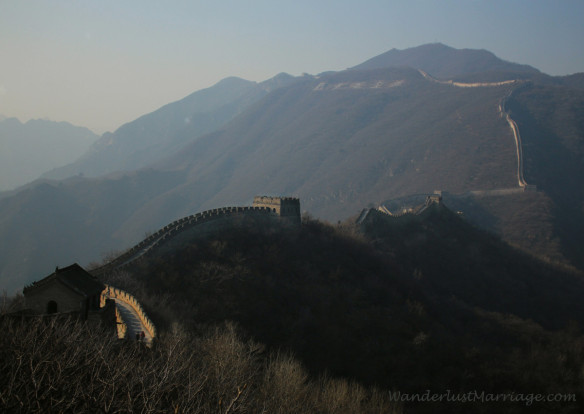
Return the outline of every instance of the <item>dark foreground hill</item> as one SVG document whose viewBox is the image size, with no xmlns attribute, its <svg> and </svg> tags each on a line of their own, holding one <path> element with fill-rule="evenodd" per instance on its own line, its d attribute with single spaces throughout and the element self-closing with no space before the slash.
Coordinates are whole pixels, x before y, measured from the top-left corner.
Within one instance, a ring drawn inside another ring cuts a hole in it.
<svg viewBox="0 0 584 414">
<path fill-rule="evenodd" d="M 0 316 L 0 326 L 4 334 L 0 338 L 0 411 L 8 413 L 92 412 L 197 413 L 258 413 L 263 412 L 288 414 L 339 413 L 388 414 L 402 412 L 402 404 L 390 401 L 389 394 L 340 379 L 324 378 L 310 379 L 304 367 L 289 355 L 281 353 L 262 353 L 263 345 L 242 338 L 232 324 L 195 335 L 178 329 L 159 338 L 151 349 L 130 341 L 120 341 L 109 332 L 62 319 L 21 321 L 17 318 Z"/>
<path fill-rule="evenodd" d="M 525 394 L 576 393 L 578 403 L 533 403 L 533 412 L 577 412 L 582 401 L 583 363 L 581 325 L 584 313 L 582 276 L 544 264 L 509 247 L 498 239 L 475 228 L 444 207 L 437 206 L 420 215 L 395 218 L 371 212 L 360 231 L 350 224 L 333 227 L 309 219 L 298 229 L 284 228 L 277 224 L 260 226 L 245 220 L 205 238 L 196 238 L 173 250 L 142 260 L 126 273 L 110 275 L 111 282 L 135 292 L 164 332 L 177 322 L 187 330 L 203 331 L 226 321 L 235 321 L 248 337 L 267 345 L 269 349 L 290 349 L 314 377 L 324 373 L 405 393 L 442 392 L 464 393 L 476 390 L 491 393 Z M 526 403 L 506 403 L 484 404 L 406 405 L 406 412 L 490 412 L 497 410 L 522 413 Z"/>
</svg>

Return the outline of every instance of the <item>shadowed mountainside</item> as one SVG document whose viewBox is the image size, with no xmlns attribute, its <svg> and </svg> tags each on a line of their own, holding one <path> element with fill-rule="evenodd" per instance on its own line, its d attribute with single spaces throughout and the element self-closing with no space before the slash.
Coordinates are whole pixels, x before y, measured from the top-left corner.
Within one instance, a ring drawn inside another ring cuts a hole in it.
<svg viewBox="0 0 584 414">
<path fill-rule="evenodd" d="M 80 178 L 61 183 L 47 182 L 26 189 L 11 197 L 0 199 L 0 243 L 1 281 L 2 287 L 10 292 L 22 288 L 24 284 L 44 276 L 57 265 L 65 265 L 74 262 L 87 263 L 114 249 L 127 247 L 111 237 L 126 219 L 150 199 L 175 183 L 178 178 L 177 174 L 148 171 L 143 171 L 139 174 L 130 174 L 99 180 Z"/>
<path fill-rule="evenodd" d="M 456 393 L 479 389 L 489 392 L 575 392 L 580 396 L 581 335 L 574 323 L 582 323 L 584 284 L 581 274 L 568 272 L 537 261 L 509 247 L 493 236 L 474 228 L 448 209 L 435 204 L 419 216 L 394 218 L 378 213 L 370 214 L 360 231 L 348 223 L 334 227 L 307 219 L 301 228 L 284 228 L 275 223 L 241 222 L 203 238 L 186 239 L 181 245 L 134 263 L 124 273 L 111 275 L 116 284 L 135 291 L 161 329 L 167 329 L 178 319 L 186 329 L 200 331 L 228 320 L 237 322 L 249 336 L 273 349 L 289 349 L 316 375 L 326 372 L 363 383 L 409 392 L 449 389 Z M 414 412 L 441 412 L 438 405 L 413 405 Z M 448 405 L 448 412 L 468 412 L 469 405 Z M 554 406 L 556 411 L 575 412 L 575 404 Z M 490 412 L 491 406 L 477 404 L 475 412 Z"/>
<path fill-rule="evenodd" d="M 580 268 L 584 268 L 584 185 L 584 116 L 584 90 L 568 88 L 564 86 L 542 85 L 532 83 L 514 93 L 508 102 L 508 106 L 522 133 L 524 140 L 525 173 L 527 180 L 536 183 L 554 202 L 554 225 L 557 235 L 561 241 L 564 254 Z"/>
<path fill-rule="evenodd" d="M 281 74 L 265 82 L 257 83 L 234 77 L 224 79 L 212 87 L 198 91 L 178 101 L 168 104 L 157 110 L 122 126 L 113 133 L 105 133 L 92 147 L 89 151 L 73 163 L 64 167 L 49 172 L 43 177 L 54 179 L 62 179 L 80 174 L 93 177 L 117 171 L 130 171 L 144 167 L 153 162 L 178 150 L 181 146 L 217 129 L 237 115 L 245 108 L 274 89 L 293 81 L 293 76 Z"/>
<path fill-rule="evenodd" d="M 576 115 L 557 123 L 550 114 L 538 112 L 533 120 L 524 116 L 513 103 L 534 85 L 554 89 L 554 85 L 538 83 L 541 75 L 528 82 L 532 69 L 516 75 L 523 81 L 488 87 L 462 87 L 430 80 L 415 69 L 404 67 L 346 71 L 291 79 L 283 74 L 272 81 L 281 86 L 265 93 L 218 130 L 198 138 L 190 134 L 179 151 L 151 164 L 152 168 L 92 179 L 78 177 L 57 183 L 51 181 L 29 186 L 24 193 L 0 197 L 0 279 L 27 282 L 39 276 L 33 272 L 74 261 L 84 262 L 97 259 L 100 253 L 129 246 L 140 241 L 145 234 L 181 217 L 216 207 L 249 204 L 254 194 L 289 195 L 301 197 L 303 208 L 320 217 L 335 221 L 357 213 L 363 206 L 411 194 L 444 190 L 452 193 L 517 187 L 517 155 L 511 128 L 498 108 L 519 84 L 522 89 L 513 93 L 504 108 L 517 118 L 522 137 L 532 148 L 525 149 L 527 183 L 538 185 L 546 166 L 540 175 L 530 174 L 542 163 L 554 164 L 558 183 L 573 178 L 563 166 L 562 154 L 582 140 L 579 124 L 577 100 L 563 101 L 563 90 L 577 95 L 581 90 L 557 88 L 558 93 L 532 96 L 537 105 L 566 108 Z M 575 261 L 578 252 L 565 244 L 577 239 L 562 240 L 572 218 L 580 219 L 579 213 L 566 214 L 566 206 L 579 206 L 580 195 L 563 204 L 558 196 L 546 194 L 519 202 L 517 197 L 506 198 L 485 214 L 468 214 L 472 217 L 485 216 L 493 228 L 526 248 L 537 246 L 538 253 L 552 248 L 551 257 Z M 547 129 L 559 136 L 573 130 L 570 140 L 553 140 L 560 150 L 549 152 L 546 157 L 532 157 L 532 151 L 546 151 Z M 126 126 L 137 132 L 159 117 L 155 112 Z M 167 114 L 175 131 L 184 131 L 184 116 Z M 42 198 L 59 201 L 59 212 L 33 205 L 53 205 Z M 545 231 L 532 231 L 538 225 L 527 217 L 538 217 L 546 224 Z M 244 90 L 251 87 L 246 81 L 231 79 Z M 541 140 L 529 141 L 535 128 L 540 132 Z M 471 73 L 474 82 L 486 82 L 478 73 Z M 580 168 L 578 162 L 569 161 L 570 171 Z M 522 214 L 521 207 L 530 205 L 532 213 Z M 566 186 L 557 186 L 558 195 L 570 189 Z M 448 56 L 450 48 L 434 48 Z M 477 51 L 457 51 L 464 56 Z M 576 74 L 569 81 L 578 83 Z M 535 119 L 539 126 L 530 129 Z M 441 60 L 448 70 L 447 58 Z M 564 215 L 565 221 L 555 219 Z"/>
<path fill-rule="evenodd" d="M 472 189 L 490 189 L 516 186 L 515 173 L 516 168 L 515 149 L 511 131 L 498 112 L 498 104 L 509 90 L 509 86 L 486 88 L 459 88 L 430 82 L 414 69 L 383 69 L 371 71 L 348 71 L 305 80 L 289 87 L 280 88 L 218 132 L 189 146 L 161 166 L 165 168 L 181 168 L 189 171 L 189 182 L 169 193 L 204 194 L 204 208 L 230 204 L 253 193 L 289 193 L 298 195 L 307 209 L 318 216 L 335 219 L 356 213 L 365 203 L 394 195 L 445 189 L 456 192 Z"/>
</svg>

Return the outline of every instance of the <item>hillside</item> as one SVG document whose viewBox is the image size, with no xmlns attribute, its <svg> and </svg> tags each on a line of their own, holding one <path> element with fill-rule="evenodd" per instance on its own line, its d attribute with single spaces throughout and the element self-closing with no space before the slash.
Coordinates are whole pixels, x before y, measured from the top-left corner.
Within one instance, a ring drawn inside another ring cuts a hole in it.
<svg viewBox="0 0 584 414">
<path fill-rule="evenodd" d="M 532 83 L 516 91 L 508 101 L 508 106 L 522 133 L 524 142 L 525 174 L 528 181 L 535 183 L 553 200 L 555 211 L 553 217 L 555 232 L 562 244 L 562 252 L 577 266 L 584 269 L 584 185 L 584 119 L 582 115 L 584 108 L 584 90 L 565 87 Z"/>
<path fill-rule="evenodd" d="M 347 71 L 295 78 L 283 75 L 255 86 L 234 78 L 191 97 L 204 107 L 202 96 L 214 96 L 225 85 L 225 94 L 210 103 L 231 99 L 238 89 L 244 102 L 220 128 L 202 136 L 184 126 L 183 104 L 175 103 L 120 128 L 114 141 L 125 142 L 121 132 L 128 130 L 128 143 L 117 162 L 130 167 L 132 159 L 153 162 L 142 169 L 92 178 L 76 176 L 65 181 L 44 181 L 32 184 L 17 194 L 0 195 L 0 281 L 9 290 L 18 288 L 56 265 L 95 260 L 105 252 L 129 247 L 151 232 L 178 218 L 211 208 L 249 204 L 255 194 L 299 196 L 305 209 L 318 217 L 335 222 L 355 214 L 364 206 L 382 203 L 392 199 L 439 190 L 465 198 L 471 192 L 503 189 L 520 190 L 517 179 L 517 147 L 506 113 L 516 120 L 525 147 L 523 159 L 526 181 L 543 191 L 525 195 L 473 197 L 460 208 L 470 218 L 503 236 L 509 241 L 551 261 L 560 261 L 584 268 L 578 246 L 582 246 L 582 195 L 565 183 L 581 180 L 581 167 L 578 156 L 583 135 L 580 123 L 581 89 L 569 86 L 578 83 L 578 76 L 552 79 L 531 71 L 513 72 L 519 68 L 484 66 L 491 72 L 472 73 L 462 65 L 455 83 L 426 76 L 416 68 L 387 68 Z M 499 73 L 515 73 L 520 80 L 493 85 L 483 84 L 497 79 Z M 164 130 L 170 132 L 161 145 L 155 137 Z M 141 137 L 144 131 L 144 146 L 132 153 L 135 144 Z M 451 49 L 429 47 L 447 56 Z M 477 51 L 457 51 L 470 59 Z M 249 88 L 255 101 L 245 100 Z M 182 145 L 175 153 L 171 142 Z M 473 85 L 465 85 L 461 79 L 472 81 Z M 58 204 L 59 210 L 48 208 Z"/>
<path fill-rule="evenodd" d="M 0 411 L 14 413 L 49 412 L 94 412 L 103 405 L 103 412 L 141 412 L 158 413 L 177 412 L 208 414 L 221 413 L 256 413 L 260 412 L 300 414 L 349 412 L 356 414 L 402 414 L 401 404 L 389 401 L 388 393 L 340 379 L 328 378 L 309 378 L 304 367 L 291 356 L 281 353 L 262 353 L 263 345 L 242 338 L 232 323 L 198 334 L 177 329 L 158 340 L 152 350 L 128 341 L 120 341 L 107 332 L 74 322 L 55 319 L 48 321 L 37 320 L 24 324 L 14 322 L 0 314 L 0 326 L 5 334 L 0 337 L 0 364 L 3 374 L 0 379 Z M 22 365 L 23 354 L 28 361 Z"/>
<path fill-rule="evenodd" d="M 202 332 L 227 320 L 236 322 L 248 338 L 266 344 L 269 350 L 291 350 L 315 378 L 323 373 L 403 392 L 450 389 L 454 393 L 476 389 L 499 393 L 576 393 L 580 402 L 579 368 L 584 361 L 578 346 L 582 334 L 575 326 L 582 322 L 584 283 L 581 274 L 570 273 L 536 261 L 472 226 L 446 208 L 437 205 L 421 216 L 390 217 L 372 213 L 360 231 L 348 223 L 335 227 L 306 219 L 301 229 L 259 225 L 250 220 L 188 243 L 138 262 L 125 273 L 110 275 L 110 282 L 136 292 L 162 331 L 170 329 L 177 320 L 184 330 Z M 534 412 L 576 412 L 579 406 L 564 404 L 533 405 Z M 491 412 L 493 405 L 453 405 L 443 406 L 452 412 Z M 405 412 L 445 412 L 436 406 L 407 405 Z M 504 405 L 505 412 L 521 412 L 522 406 Z"/>
<path fill-rule="evenodd" d="M 87 263 L 112 250 L 126 247 L 111 236 L 142 204 L 175 183 L 176 174 L 145 171 L 140 174 L 130 174 L 102 180 L 92 180 L 80 177 L 62 183 L 44 182 L 25 189 L 10 197 L 0 199 L 0 233 L 1 287 L 10 293 L 23 288 L 23 281 L 33 281 L 56 266 L 74 262 Z"/>
<path fill-rule="evenodd" d="M 318 216 L 334 220 L 353 214 L 364 204 L 385 197 L 442 189 L 457 192 L 472 189 L 486 189 L 514 187 L 516 165 L 514 144 L 510 129 L 498 112 L 498 102 L 509 90 L 507 86 L 488 88 L 457 88 L 431 82 L 413 69 L 384 69 L 372 71 L 348 71 L 305 80 L 301 83 L 277 90 L 215 134 L 188 147 L 161 166 L 166 168 L 179 167 L 189 171 L 189 184 L 175 189 L 182 194 L 206 194 L 201 208 L 231 204 L 254 193 L 292 193 L 301 197 L 306 208 Z"/>
<path fill-rule="evenodd" d="M 168 104 L 157 110 L 124 125 L 112 133 L 105 133 L 86 153 L 73 163 L 45 174 L 44 178 L 61 179 L 80 174 L 90 177 L 94 177 L 117 171 L 130 171 L 144 167 L 151 163 L 180 149 L 183 145 L 217 129 L 237 115 L 245 108 L 271 91 L 294 80 L 290 75 L 281 74 L 260 84 L 233 77 L 222 80 L 212 87 L 198 91 L 178 101 Z"/>
<path fill-rule="evenodd" d="M 45 120 L 30 120 L 24 124 L 15 118 L 0 118 L 0 191 L 11 190 L 36 179 L 42 174 L 54 168 L 63 166 L 84 153 L 99 137 L 87 128 L 75 126 L 65 122 L 56 122 Z"/>
</svg>

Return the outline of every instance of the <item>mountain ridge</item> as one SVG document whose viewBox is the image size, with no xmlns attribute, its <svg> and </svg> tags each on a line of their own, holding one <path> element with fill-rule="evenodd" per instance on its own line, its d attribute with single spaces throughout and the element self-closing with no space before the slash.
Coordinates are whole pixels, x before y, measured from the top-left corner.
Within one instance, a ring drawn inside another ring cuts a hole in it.
<svg viewBox="0 0 584 414">
<path fill-rule="evenodd" d="M 351 68 L 352 70 L 363 69 L 373 69 L 386 67 L 409 66 L 421 69 L 433 76 L 441 79 L 448 78 L 454 78 L 461 75 L 467 75 L 480 72 L 499 71 L 514 73 L 528 73 L 532 75 L 542 73 L 529 65 L 523 65 L 505 61 L 499 58 L 492 53 L 483 49 L 456 49 L 440 43 L 432 43 L 402 50 L 394 49 L 376 56 Z"/>
<path fill-rule="evenodd" d="M 177 101 L 165 105 L 154 111 L 125 124 L 112 133 L 106 132 L 87 153 L 71 164 L 45 174 L 43 178 L 61 179 L 80 174 L 95 177 L 118 171 L 130 171 L 146 167 L 158 159 L 179 150 L 181 146 L 201 136 L 211 132 L 230 120 L 246 107 L 273 89 L 292 81 L 293 77 L 286 74 L 279 74 L 272 78 L 260 83 L 249 81 L 236 77 L 228 77 L 210 87 L 195 92 Z"/>
<path fill-rule="evenodd" d="M 371 214 L 360 229 L 351 222 L 329 225 L 306 217 L 301 228 L 243 222 L 193 239 L 134 263 L 123 276 L 112 274 L 112 279 L 138 290 L 159 326 L 168 328 L 178 319 L 186 330 L 215 325 L 225 320 L 235 321 L 251 337 L 273 349 L 291 350 L 316 377 L 326 370 L 335 375 L 385 387 L 413 390 L 420 386 L 502 389 L 512 380 L 515 387 L 540 377 L 542 364 L 557 348 L 548 341 L 535 340 L 543 334 L 563 340 L 570 320 L 576 322 L 582 319 L 579 296 L 584 290 L 581 274 L 564 271 L 519 253 L 495 237 L 472 226 L 457 214 L 441 206 L 434 205 L 419 216 L 390 217 L 381 213 Z M 536 354 L 518 351 L 525 346 L 547 350 Z M 576 373 L 578 366 L 564 360 L 562 367 Z M 558 384 L 544 375 L 547 381 L 534 381 L 540 386 Z"/>
<path fill-rule="evenodd" d="M 3 117 L 0 121 L 0 146 L 2 150 L 0 154 L 0 191 L 11 190 L 34 180 L 49 170 L 67 164 L 71 158 L 76 158 L 83 154 L 99 137 L 87 128 L 73 125 L 67 122 L 59 122 L 42 119 L 32 119 L 23 123 L 16 118 Z"/>
<path fill-rule="evenodd" d="M 285 75 L 273 77 L 276 85 L 217 129 L 157 158 L 149 165 L 132 172 L 121 172 L 97 178 L 78 177 L 60 182 L 47 182 L 54 192 L 66 190 L 74 196 L 71 206 L 86 212 L 78 221 L 62 222 L 73 227 L 70 239 L 55 243 L 44 229 L 52 219 L 47 210 L 32 219 L 28 207 L 9 207 L 9 197 L 0 198 L 0 211 L 5 219 L 0 222 L 0 245 L 8 246 L 17 239 L 21 245 L 12 247 L 31 257 L 39 257 L 39 249 L 60 249 L 77 258 L 80 244 L 89 230 L 96 233 L 94 256 L 81 259 L 94 261 L 99 253 L 132 245 L 141 239 L 144 233 L 198 211 L 230 205 L 248 204 L 255 194 L 293 195 L 300 197 L 304 208 L 316 216 L 335 221 L 356 214 L 362 207 L 413 193 L 425 193 L 441 190 L 455 193 L 516 187 L 517 156 L 512 132 L 499 107 L 515 84 L 505 84 L 493 87 L 459 88 L 452 84 L 432 82 L 424 78 L 418 69 L 396 67 L 323 73 L 295 78 Z M 571 226 L 556 219 L 568 210 L 560 194 L 567 192 L 565 171 L 542 166 L 545 157 L 538 156 L 550 143 L 545 140 L 570 132 L 568 141 L 554 138 L 555 154 L 565 154 L 564 144 L 578 148 L 580 138 L 576 115 L 568 119 L 568 130 L 559 116 L 564 106 L 577 115 L 580 102 L 578 89 L 549 85 L 543 75 L 524 75 L 525 83 L 542 90 L 533 95 L 529 86 L 513 96 L 525 109 L 510 105 L 511 116 L 518 124 L 524 141 L 531 145 L 532 151 L 525 151 L 528 183 L 541 184 L 530 172 L 539 168 L 555 175 L 554 185 L 546 183 L 541 187 L 545 192 L 556 186 L 555 197 L 505 197 L 490 210 L 472 216 L 486 217 L 492 228 L 507 234 L 520 244 L 525 217 L 538 217 L 547 221 L 545 231 L 528 233 L 542 242 L 540 251 L 562 249 L 555 240 L 563 238 L 577 244 L 580 236 L 574 233 L 578 225 Z M 553 90 L 550 117 L 540 120 L 539 131 L 554 131 L 531 142 L 533 118 L 528 112 L 541 113 L 541 97 Z M 125 214 L 115 218 L 115 228 L 88 227 L 88 224 L 117 214 L 118 204 Z M 34 245 L 13 235 L 9 220 L 16 220 L 30 239 L 40 234 Z M 22 265 L 3 255 L 0 260 L 12 276 Z M 569 164 L 572 177 L 579 177 L 581 173 L 575 157 Z M 530 204 L 534 210 L 526 216 L 515 209 Z M 559 105 L 565 90 L 571 90 L 570 100 Z M 569 203 L 577 206 L 579 193 L 574 191 Z M 96 206 L 89 210 L 83 198 L 93 199 Z M 570 216 L 580 220 L 581 213 L 572 211 Z M 468 208 L 484 208 L 475 203 L 467 203 Z M 569 262 L 578 256 L 573 252 L 566 257 Z M 480 81 L 481 74 L 473 74 L 475 83 Z M 149 180 L 159 183 L 152 189 L 148 184 Z M 30 271 L 22 272 L 23 278 L 31 277 Z M 141 191 L 149 197 L 137 196 Z"/>
</svg>

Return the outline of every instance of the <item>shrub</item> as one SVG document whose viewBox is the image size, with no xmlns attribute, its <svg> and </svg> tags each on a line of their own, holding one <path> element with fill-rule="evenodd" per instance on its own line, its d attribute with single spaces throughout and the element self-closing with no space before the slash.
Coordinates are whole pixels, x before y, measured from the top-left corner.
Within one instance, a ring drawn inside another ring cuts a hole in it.
<svg viewBox="0 0 584 414">
<path fill-rule="evenodd" d="M 138 343 L 117 340 L 113 334 L 73 320 L 5 317 L 0 322 L 3 334 L 0 339 L 0 412 L 27 413 L 71 412 L 212 413 L 277 413 L 348 412 L 355 413 L 394 412 L 376 391 L 370 392 L 358 386 L 335 380 L 324 380 L 319 383 L 310 382 L 304 368 L 289 355 L 278 354 L 262 356 L 262 346 L 252 341 L 242 341 L 231 323 L 196 337 L 175 324 L 170 332 L 162 335 L 152 348 L 147 348 Z M 381 411 L 371 410 L 372 404 L 380 407 Z"/>
</svg>

